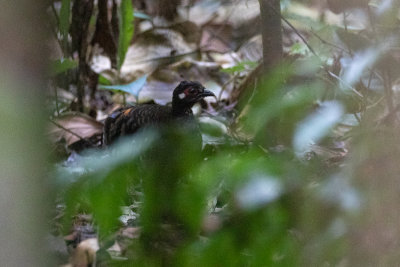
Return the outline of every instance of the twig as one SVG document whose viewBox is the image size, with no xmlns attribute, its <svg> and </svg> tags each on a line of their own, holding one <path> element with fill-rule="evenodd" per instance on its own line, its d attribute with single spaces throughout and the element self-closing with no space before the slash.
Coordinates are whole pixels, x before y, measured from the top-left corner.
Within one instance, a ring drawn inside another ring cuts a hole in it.
<svg viewBox="0 0 400 267">
<path fill-rule="evenodd" d="M 343 20 L 344 26 L 346 33 L 348 30 L 347 19 L 348 13 L 345 11 L 343 11 Z"/>
<path fill-rule="evenodd" d="M 366 106 L 366 109 L 369 109 L 374 107 L 378 105 L 385 97 L 386 96 L 382 96 L 381 98 L 376 101 L 377 102 L 370 104 L 372 105 Z"/>
<path fill-rule="evenodd" d="M 396 119 L 395 112 L 395 108 L 393 102 L 392 80 L 391 77 L 390 72 L 387 70 L 385 71 L 384 88 L 384 92 L 386 101 L 388 106 L 389 112 L 389 116 L 387 116 L 387 119 L 391 121 L 394 115 Z"/>
<path fill-rule="evenodd" d="M 54 36 L 55 39 L 59 45 L 64 57 L 66 57 L 64 52 L 65 52 L 63 48 L 63 45 L 61 41 L 58 37 L 58 35 L 57 30 L 52 26 L 54 25 L 50 25 L 47 27 L 49 27 L 51 31 Z M 57 21 L 57 18 L 56 19 Z"/>
<path fill-rule="evenodd" d="M 53 33 L 56 39 L 59 44 L 61 50 L 63 54 L 63 57 L 68 57 L 65 55 L 67 55 L 66 51 L 67 47 L 66 47 L 67 45 L 65 41 L 66 40 L 64 36 L 64 42 L 58 38 L 58 35 L 57 30 L 56 30 L 51 26 L 50 25 L 51 30 Z M 51 4 L 51 9 L 53 13 L 56 20 L 56 24 L 58 28 L 60 25 L 60 20 L 57 12 L 54 6 L 54 4 Z"/>
<path fill-rule="evenodd" d="M 136 61 L 136 64 L 140 63 L 144 63 L 152 61 L 157 61 L 161 60 L 172 59 L 181 57 L 193 54 L 199 53 L 201 48 L 200 46 L 200 48 L 184 53 L 175 55 L 165 56 L 162 57 L 158 57 L 147 59 Z"/>
<path fill-rule="evenodd" d="M 353 113 L 353 115 L 359 124 L 361 124 L 361 120 L 357 113 Z"/>
<path fill-rule="evenodd" d="M 58 116 L 60 115 L 59 106 L 58 99 L 58 95 L 57 88 L 58 87 L 54 86 L 55 98 L 56 109 L 57 115 Z"/>
<path fill-rule="evenodd" d="M 60 23 L 59 17 L 57 12 L 55 8 L 53 2 L 51 5 L 51 8 L 57 22 L 57 25 L 61 24 Z"/>
<path fill-rule="evenodd" d="M 370 89 L 371 84 L 372 80 L 373 72 L 373 68 L 370 72 L 370 75 L 369 76 L 367 88 Z"/>
<path fill-rule="evenodd" d="M 390 112 L 384 116 L 380 121 L 385 122 L 392 120 L 392 118 L 400 109 L 400 104 L 398 105 L 395 107 L 394 107 L 392 111 L 388 111 Z M 397 116 L 396 117 L 397 119 Z"/>
<path fill-rule="evenodd" d="M 329 71 L 328 70 L 329 75 L 334 78 L 336 79 L 351 90 L 352 91 L 361 98 L 365 97 L 364 96 L 354 88 L 350 85 L 346 83 L 339 77 L 335 74 Z"/>
<path fill-rule="evenodd" d="M 311 52 L 318 58 L 320 62 L 324 62 L 322 60 L 312 47 L 309 44 L 301 34 L 287 19 L 283 17 L 281 13 L 277 12 L 271 5 L 268 1 L 267 3 L 274 13 L 278 14 L 285 23 L 295 32 L 304 43 Z M 334 74 L 324 65 L 322 65 L 322 67 L 327 74 L 341 81 L 341 80 L 338 76 Z M 362 95 L 353 88 L 350 86 L 349 86 L 356 94 L 362 97 Z"/>
<path fill-rule="evenodd" d="M 367 9 L 368 11 L 368 16 L 371 27 L 373 32 L 373 36 L 378 36 L 376 32 L 376 29 L 373 17 L 372 11 L 370 6 L 368 5 Z"/>
<path fill-rule="evenodd" d="M 222 42 L 229 47 L 229 46 L 226 41 L 219 37 L 226 26 L 223 23 L 218 29 L 215 34 L 213 34 L 212 33 L 211 38 L 208 39 L 206 45 L 202 46 L 204 47 L 207 47 L 214 38 Z M 234 11 L 237 7 L 237 5 L 233 5 L 235 6 L 230 10 L 225 19 L 227 20 L 228 19 L 231 17 Z M 213 21 L 215 18 L 214 16 Z M 236 2 L 238 2 L 237 0 Z M 200 50 L 200 47 L 199 48 Z"/>
<path fill-rule="evenodd" d="M 228 84 L 229 84 L 236 79 L 238 75 L 236 74 L 234 75 L 226 82 L 222 85 L 220 92 L 218 96 L 218 101 L 220 101 L 222 96 L 222 94 L 225 90 Z"/>
<path fill-rule="evenodd" d="M 311 30 L 310 32 L 319 40 L 324 44 L 329 45 L 339 50 L 347 53 L 351 55 L 352 54 L 351 51 L 348 50 L 335 44 L 329 42 L 325 40 L 316 33 L 315 32 Z"/>
</svg>

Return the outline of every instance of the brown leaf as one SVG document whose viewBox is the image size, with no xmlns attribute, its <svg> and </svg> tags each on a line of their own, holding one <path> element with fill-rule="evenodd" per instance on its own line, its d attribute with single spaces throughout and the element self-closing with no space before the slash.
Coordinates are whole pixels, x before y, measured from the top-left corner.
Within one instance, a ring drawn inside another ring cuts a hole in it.
<svg viewBox="0 0 400 267">
<path fill-rule="evenodd" d="M 211 51 L 223 54 L 231 51 L 232 49 L 228 46 L 232 36 L 232 28 L 229 24 L 223 25 L 213 25 L 209 24 L 211 25 L 206 25 L 203 29 L 203 33 L 202 33 L 200 46 L 201 46 L 203 50 Z"/>
<path fill-rule="evenodd" d="M 72 261 L 73 266 L 82 267 L 90 266 L 95 262 L 96 254 L 96 253 L 99 248 L 99 246 L 97 238 L 91 238 L 81 242 L 77 247 L 73 254 Z"/>
<path fill-rule="evenodd" d="M 78 141 L 83 138 L 86 139 L 98 134 L 102 133 L 103 124 L 99 122 L 84 114 L 78 113 L 70 113 L 68 114 L 62 115 L 56 119 L 51 124 L 48 133 L 50 138 L 53 142 L 57 142 L 63 139 L 65 139 L 67 145 L 70 145 Z"/>
<path fill-rule="evenodd" d="M 121 234 L 121 236 L 127 238 L 131 239 L 135 239 L 139 238 L 141 229 L 138 227 L 128 227 L 124 229 L 122 229 Z"/>
</svg>

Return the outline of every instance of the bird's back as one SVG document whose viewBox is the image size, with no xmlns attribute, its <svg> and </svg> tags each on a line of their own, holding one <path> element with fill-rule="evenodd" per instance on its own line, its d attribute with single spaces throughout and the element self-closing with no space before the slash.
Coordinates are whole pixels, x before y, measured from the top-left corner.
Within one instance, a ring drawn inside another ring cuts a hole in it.
<svg viewBox="0 0 400 267">
<path fill-rule="evenodd" d="M 115 141 L 118 137 L 127 135 L 132 134 L 138 131 L 139 129 L 147 126 L 156 125 L 167 123 L 175 118 L 172 114 L 172 108 L 169 106 L 163 106 L 155 104 L 142 104 L 144 105 L 139 105 L 125 108 L 121 108 L 114 112 L 105 120 L 103 136 L 103 141 L 105 145 L 109 145 Z M 187 114 L 187 116 L 192 116 L 192 114 Z"/>
<path fill-rule="evenodd" d="M 113 113 L 106 119 L 103 134 L 103 144 L 108 145 L 115 141 L 118 137 L 135 133 L 141 128 L 152 125 L 166 124 L 170 124 L 171 121 L 175 121 L 169 128 L 176 128 L 178 131 L 183 129 L 181 126 L 187 130 L 190 137 L 192 131 L 195 136 L 201 136 L 196 123 L 192 123 L 193 114 L 191 109 L 194 104 L 209 96 L 215 96 L 212 92 L 205 89 L 199 82 L 193 81 L 183 81 L 173 90 L 172 101 L 172 106 L 162 106 L 154 104 L 140 105 L 119 109 Z"/>
</svg>

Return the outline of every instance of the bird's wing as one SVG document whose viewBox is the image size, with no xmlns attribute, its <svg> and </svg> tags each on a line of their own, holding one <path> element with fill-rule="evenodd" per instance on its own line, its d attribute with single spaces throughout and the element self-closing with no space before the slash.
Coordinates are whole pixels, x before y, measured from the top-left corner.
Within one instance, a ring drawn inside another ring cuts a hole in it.
<svg viewBox="0 0 400 267">
<path fill-rule="evenodd" d="M 139 129 L 145 126 L 151 125 L 155 125 L 166 122 L 171 119 L 171 109 L 170 107 L 155 105 L 140 105 L 138 106 L 123 108 L 118 110 L 113 113 L 106 119 L 104 128 L 103 137 L 104 144 L 109 145 L 116 139 L 121 136 L 135 133 Z"/>
</svg>

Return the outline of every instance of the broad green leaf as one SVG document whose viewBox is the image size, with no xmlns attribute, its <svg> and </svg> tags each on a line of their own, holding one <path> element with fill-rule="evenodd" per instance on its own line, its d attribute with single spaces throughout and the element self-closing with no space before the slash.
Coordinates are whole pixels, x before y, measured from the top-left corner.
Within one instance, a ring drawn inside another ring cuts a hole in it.
<svg viewBox="0 0 400 267">
<path fill-rule="evenodd" d="M 131 94 L 136 97 L 137 100 L 138 96 L 138 95 L 143 87 L 146 83 L 147 79 L 147 75 L 144 75 L 138 79 L 128 84 L 120 85 L 101 85 L 100 84 L 99 89 L 113 90 L 117 90 L 125 92 Z"/>
<path fill-rule="evenodd" d="M 66 71 L 77 67 L 78 65 L 78 63 L 77 62 L 70 59 L 61 59 L 51 62 L 50 67 L 50 74 L 51 76 L 55 76 Z"/>
<path fill-rule="evenodd" d="M 100 85 L 110 85 L 112 84 L 111 81 L 102 75 L 99 75 L 98 82 Z"/>
<path fill-rule="evenodd" d="M 60 23 L 59 27 L 60 33 L 63 35 L 61 36 L 65 36 L 68 34 L 69 28 L 70 22 L 69 24 L 70 12 L 70 0 L 62 0 L 62 3 L 60 11 L 59 22 Z"/>
<path fill-rule="evenodd" d="M 120 32 L 118 43 L 118 69 L 120 69 L 125 59 L 126 54 L 134 32 L 134 24 L 133 26 L 134 18 L 134 11 L 131 0 L 122 0 L 120 5 L 119 28 L 119 34 Z"/>
<path fill-rule="evenodd" d="M 222 72 L 231 73 L 239 72 L 244 71 L 248 66 L 251 69 L 255 68 L 257 66 L 257 62 L 253 61 L 244 61 L 240 62 L 236 65 L 232 67 L 223 69 L 221 70 Z"/>
</svg>

